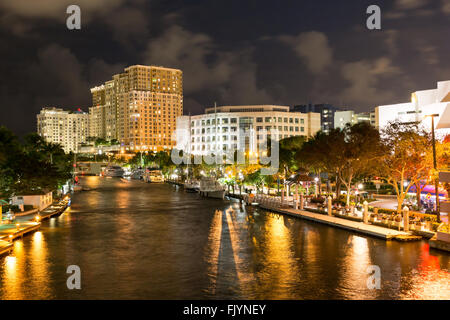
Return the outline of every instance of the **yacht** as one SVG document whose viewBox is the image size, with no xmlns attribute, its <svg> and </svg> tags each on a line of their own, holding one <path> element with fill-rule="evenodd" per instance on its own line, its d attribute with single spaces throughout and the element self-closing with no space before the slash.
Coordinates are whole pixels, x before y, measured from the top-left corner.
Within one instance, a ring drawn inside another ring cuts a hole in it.
<svg viewBox="0 0 450 320">
<path fill-rule="evenodd" d="M 144 170 L 139 168 L 140 169 L 136 169 L 132 171 L 130 175 L 130 179 L 141 180 L 143 179 L 145 172 Z"/>
<path fill-rule="evenodd" d="M 185 181 L 184 186 L 185 191 L 188 192 L 192 193 L 197 192 L 199 191 L 200 185 L 199 181 L 191 179 L 189 179 Z"/>
<path fill-rule="evenodd" d="M 120 166 L 114 165 L 110 165 L 105 168 L 105 176 L 110 177 L 121 177 L 124 175 L 124 171 Z"/>
<path fill-rule="evenodd" d="M 149 170 L 147 169 L 145 174 L 144 176 L 144 180 L 145 182 L 156 183 L 160 183 L 164 182 L 164 178 L 161 170 Z"/>
<path fill-rule="evenodd" d="M 202 196 L 213 198 L 224 199 L 225 194 L 226 190 L 225 186 L 223 186 L 213 177 L 204 177 L 200 180 L 200 184 L 199 191 Z"/>
</svg>

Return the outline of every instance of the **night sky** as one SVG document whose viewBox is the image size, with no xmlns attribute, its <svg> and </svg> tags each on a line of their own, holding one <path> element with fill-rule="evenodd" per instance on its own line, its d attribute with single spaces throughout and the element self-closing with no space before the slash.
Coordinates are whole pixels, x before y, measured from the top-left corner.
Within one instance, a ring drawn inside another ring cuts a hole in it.
<svg viewBox="0 0 450 320">
<path fill-rule="evenodd" d="M 91 101 L 89 88 L 108 80 L 127 66 L 135 64 L 149 64 L 180 68 L 184 73 L 184 113 L 197 114 L 215 101 L 219 104 L 270 104 L 291 105 L 309 103 L 329 103 L 348 106 L 358 111 L 368 111 L 377 105 L 408 101 L 413 90 L 434 88 L 437 81 L 450 79 L 450 0 L 394 0 L 388 1 L 364 0 L 300 1 L 230 0 L 212 1 L 76 0 L 0 0 L 1 75 L 0 86 L 0 125 L 5 125 L 20 135 L 36 129 L 36 115 L 42 107 L 55 106 L 73 110 L 81 108 L 87 111 Z M 366 7 L 374 3 L 381 7 L 382 29 L 373 31 L 366 29 Z M 69 4 L 78 4 L 81 8 L 81 30 L 68 30 L 66 26 L 66 9 Z"/>
</svg>

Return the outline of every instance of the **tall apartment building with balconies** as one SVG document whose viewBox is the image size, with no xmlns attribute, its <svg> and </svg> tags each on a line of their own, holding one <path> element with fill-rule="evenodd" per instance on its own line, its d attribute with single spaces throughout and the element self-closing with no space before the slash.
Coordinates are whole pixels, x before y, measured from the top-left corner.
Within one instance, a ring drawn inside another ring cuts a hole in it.
<svg viewBox="0 0 450 320">
<path fill-rule="evenodd" d="M 130 150 L 141 150 L 156 151 L 170 149 L 176 144 L 172 136 L 176 128 L 176 118 L 183 114 L 183 79 L 181 70 L 156 66 L 133 65 L 125 69 L 123 73 L 114 75 L 113 79 L 100 86 L 91 89 L 93 105 L 90 109 L 91 125 L 90 131 L 92 136 L 109 140 L 118 139 L 124 147 Z"/>
<path fill-rule="evenodd" d="M 58 108 L 43 108 L 37 116 L 37 133 L 48 142 L 59 144 L 61 145 L 65 152 L 78 152 L 79 145 L 86 142 L 86 140 L 89 135 L 89 114 L 78 109 L 78 111 L 68 111 Z"/>
</svg>

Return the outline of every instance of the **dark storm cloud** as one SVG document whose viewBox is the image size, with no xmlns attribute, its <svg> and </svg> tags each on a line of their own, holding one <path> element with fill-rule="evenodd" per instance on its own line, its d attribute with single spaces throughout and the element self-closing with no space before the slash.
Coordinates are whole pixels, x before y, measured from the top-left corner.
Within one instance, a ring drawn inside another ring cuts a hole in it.
<svg viewBox="0 0 450 320">
<path fill-rule="evenodd" d="M 435 87 L 435 81 L 450 79 L 450 63 L 447 58 L 450 44 L 444 40 L 449 33 L 450 1 L 412 0 L 378 1 L 359 0 L 345 1 L 210 1 L 80 0 L 76 2 L 82 9 L 82 30 L 70 31 L 65 28 L 66 6 L 75 2 L 67 0 L 0 0 L 0 35 L 2 42 L 0 49 L 2 79 L 0 83 L 0 124 L 5 124 L 20 134 L 35 129 L 35 115 L 43 106 L 58 106 L 70 109 L 80 107 L 87 109 L 91 100 L 89 88 L 110 79 L 113 74 L 132 64 L 153 64 L 180 68 L 184 71 L 185 113 L 197 114 L 216 101 L 220 104 L 253 104 L 260 103 L 290 105 L 304 103 L 335 103 L 366 111 L 380 104 L 400 102 L 408 99 L 411 91 Z M 369 4 L 378 4 L 382 10 L 382 31 L 370 31 L 365 28 L 366 9 Z"/>
</svg>

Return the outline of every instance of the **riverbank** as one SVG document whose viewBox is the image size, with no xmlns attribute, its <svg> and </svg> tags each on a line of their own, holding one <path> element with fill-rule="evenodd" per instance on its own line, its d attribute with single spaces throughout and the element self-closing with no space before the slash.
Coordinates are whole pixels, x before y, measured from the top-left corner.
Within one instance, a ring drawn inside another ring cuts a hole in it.
<svg viewBox="0 0 450 320">
<path fill-rule="evenodd" d="M 284 208 L 275 208 L 262 205 L 259 205 L 260 208 L 267 210 L 273 211 L 291 216 L 325 224 L 370 236 L 372 236 L 386 240 L 413 241 L 422 239 L 422 237 L 412 235 L 406 232 L 400 231 L 363 223 L 326 215 L 310 212 L 308 211 Z"/>
<path fill-rule="evenodd" d="M 406 241 L 413 241 L 422 240 L 421 236 L 411 234 L 411 233 L 375 225 L 365 223 L 351 219 L 346 219 L 334 216 L 326 215 L 305 210 L 290 208 L 290 206 L 286 207 L 275 206 L 256 202 L 259 207 L 263 209 L 294 217 L 308 220 L 324 224 L 358 233 L 383 239 L 387 241 L 391 240 Z M 243 196 L 241 195 L 230 194 L 227 196 L 243 200 Z"/>
<path fill-rule="evenodd" d="M 40 222 L 27 221 L 29 222 L 19 222 L 11 224 L 4 224 L 0 225 L 0 240 L 7 241 L 11 241 L 23 236 L 31 232 L 38 230 L 41 224 Z"/>
<path fill-rule="evenodd" d="M 0 256 L 4 254 L 9 253 L 12 249 L 13 245 L 12 242 L 11 242 L 0 240 Z"/>
<path fill-rule="evenodd" d="M 63 213 L 69 205 L 69 199 L 64 199 L 52 205 L 40 212 L 33 210 L 27 215 L 18 216 L 12 223 L 4 223 L 0 224 L 0 255 L 8 253 L 12 247 L 12 241 L 18 238 L 22 238 L 26 235 L 37 231 L 41 225 L 41 221 Z"/>
</svg>

